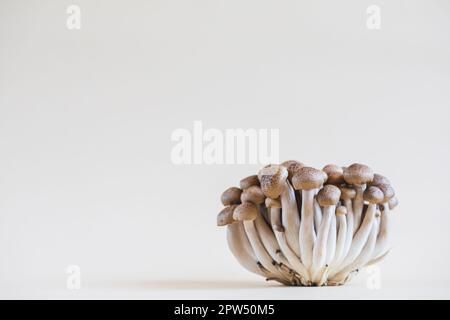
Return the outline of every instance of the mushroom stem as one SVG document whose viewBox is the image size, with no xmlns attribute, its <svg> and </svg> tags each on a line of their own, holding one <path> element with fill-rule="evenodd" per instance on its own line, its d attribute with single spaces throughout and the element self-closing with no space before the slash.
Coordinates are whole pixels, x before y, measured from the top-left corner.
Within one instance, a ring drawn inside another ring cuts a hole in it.
<svg viewBox="0 0 450 320">
<path fill-rule="evenodd" d="M 339 264 L 340 264 L 348 253 L 351 245 L 352 243 L 354 227 L 354 217 L 352 205 L 352 201 L 350 199 L 346 199 L 345 201 L 344 199 L 344 204 L 347 209 L 347 230 L 345 240 L 344 250 L 339 262 Z"/>
<path fill-rule="evenodd" d="M 323 214 L 321 208 L 316 199 L 314 199 L 314 220 L 315 232 L 318 234 L 321 223 Z"/>
<path fill-rule="evenodd" d="M 302 193 L 302 197 L 301 216 L 299 233 L 300 249 L 300 255 L 302 263 L 308 268 L 311 268 L 312 262 L 313 249 L 316 238 L 314 230 L 314 197 L 316 190 L 314 189 L 307 190 L 303 188 Z"/>
<path fill-rule="evenodd" d="M 329 265 L 329 273 L 333 272 L 338 265 L 339 265 L 343 258 L 345 248 L 347 233 L 347 220 L 345 215 L 344 214 L 340 214 L 336 216 L 338 221 L 339 226 L 337 238 L 336 249 L 335 255 L 332 261 Z"/>
<path fill-rule="evenodd" d="M 335 255 L 336 247 L 336 239 L 337 235 L 336 216 L 334 213 L 335 207 L 333 207 L 333 213 L 331 219 L 331 224 L 328 237 L 327 246 L 327 251 L 326 264 L 329 265 L 333 259 Z"/>
<path fill-rule="evenodd" d="M 366 244 L 365 244 L 363 249 L 356 259 L 351 263 L 334 276 L 331 282 L 335 282 L 339 283 L 345 280 L 350 273 L 362 267 L 368 263 L 371 259 L 373 251 L 375 247 L 377 237 L 378 229 L 378 223 L 374 220 L 371 226 L 371 230 Z"/>
<path fill-rule="evenodd" d="M 255 255 L 250 243 L 245 232 L 244 227 L 242 222 L 235 222 L 227 225 L 227 238 L 228 246 L 230 250 L 239 263 L 246 269 L 251 272 L 262 276 L 267 277 L 268 275 L 268 270 L 263 271 L 258 265 L 258 260 Z"/>
<path fill-rule="evenodd" d="M 270 227 L 268 226 L 261 213 L 259 213 L 254 221 L 256 229 L 265 248 L 272 258 L 274 260 L 278 263 L 284 264 L 288 267 L 291 268 L 288 261 L 281 251 L 275 236 Z"/>
<path fill-rule="evenodd" d="M 372 229 L 372 226 L 375 219 L 376 207 L 378 206 L 375 204 L 369 204 L 363 221 L 360 227 L 354 237 L 348 253 L 344 259 L 340 267 L 341 269 L 344 268 L 353 262 L 361 252 L 367 240 Z"/>
<path fill-rule="evenodd" d="M 327 243 L 328 237 L 330 233 L 330 229 L 332 222 L 332 215 L 334 215 L 334 206 L 326 206 L 323 210 L 323 218 L 318 232 L 317 239 L 314 244 L 313 251 L 312 265 L 311 266 L 310 271 L 312 275 L 312 279 L 313 283 L 317 283 L 320 279 L 321 275 L 321 270 L 325 265 L 326 260 L 327 256 Z"/>
<path fill-rule="evenodd" d="M 270 215 L 275 236 L 281 249 L 281 250 L 289 262 L 292 269 L 299 274 L 303 285 L 310 285 L 310 279 L 308 271 L 304 265 L 302 264 L 297 256 L 287 243 L 286 235 L 283 227 L 281 224 L 281 208 L 270 208 Z"/>
<path fill-rule="evenodd" d="M 381 210 L 380 225 L 380 230 L 375 247 L 373 255 L 375 259 L 385 254 L 389 250 L 390 240 L 390 232 L 391 224 L 390 219 L 391 221 L 390 215 L 391 215 L 388 203 L 384 203 L 382 212 Z"/>
<path fill-rule="evenodd" d="M 249 220 L 244 220 L 243 222 L 245 231 L 256 256 L 258 260 L 262 265 L 266 269 L 275 275 L 275 277 L 284 280 L 289 281 L 288 277 L 284 274 L 280 272 L 279 268 L 276 267 L 276 262 L 270 255 L 267 251 L 263 244 L 253 221 Z"/>
<path fill-rule="evenodd" d="M 295 192 L 288 180 L 285 180 L 283 190 L 280 196 L 281 204 L 283 212 L 281 219 L 282 219 L 282 224 L 285 230 L 286 239 L 289 246 L 299 258 L 300 256 L 299 235 L 300 225 L 300 218 L 297 205 L 295 196 Z"/>
<path fill-rule="evenodd" d="M 361 218 L 363 211 L 364 205 L 363 194 L 366 187 L 365 183 L 362 185 L 354 185 L 355 190 L 356 194 L 355 198 L 353 202 L 353 221 L 354 219 L 353 228 L 353 234 L 355 234 L 360 226 L 361 222 Z"/>
</svg>

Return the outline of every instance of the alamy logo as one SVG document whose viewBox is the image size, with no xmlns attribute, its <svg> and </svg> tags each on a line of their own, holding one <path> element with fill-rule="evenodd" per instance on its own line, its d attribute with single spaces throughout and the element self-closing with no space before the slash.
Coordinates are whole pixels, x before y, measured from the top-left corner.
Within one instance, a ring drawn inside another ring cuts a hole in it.
<svg viewBox="0 0 450 320">
<path fill-rule="evenodd" d="M 67 289 L 72 290 L 79 290 L 81 287 L 81 270 L 79 266 L 75 265 L 69 265 L 66 270 L 66 272 L 68 275 L 66 282 Z"/>
<path fill-rule="evenodd" d="M 368 277 L 366 281 L 366 285 L 368 289 L 373 290 L 377 290 L 381 289 L 381 270 L 379 266 L 375 265 L 371 265 L 366 268 L 366 272 L 368 273 Z"/>
<path fill-rule="evenodd" d="M 381 10 L 379 6 L 375 5 L 369 5 L 371 6 L 367 7 L 366 12 L 368 15 L 366 22 L 366 25 L 369 30 L 377 30 L 381 29 Z"/>
<path fill-rule="evenodd" d="M 170 139 L 177 144 L 172 147 L 171 156 L 172 163 L 177 165 L 186 164 L 256 164 L 279 163 L 279 129 L 243 129 L 239 128 L 222 130 L 214 128 L 204 129 L 201 121 L 194 121 L 192 133 L 189 129 L 180 128 L 173 131 Z"/>
<path fill-rule="evenodd" d="M 67 17 L 66 25 L 69 30 L 77 30 L 81 29 L 81 10 L 79 6 L 75 5 L 71 5 L 67 7 L 66 12 L 66 13 L 70 15 Z"/>
</svg>

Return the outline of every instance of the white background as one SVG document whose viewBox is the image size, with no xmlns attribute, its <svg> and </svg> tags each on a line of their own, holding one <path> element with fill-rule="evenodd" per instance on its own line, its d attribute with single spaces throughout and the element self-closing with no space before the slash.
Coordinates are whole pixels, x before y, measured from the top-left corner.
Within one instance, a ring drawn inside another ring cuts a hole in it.
<svg viewBox="0 0 450 320">
<path fill-rule="evenodd" d="M 450 298 L 450 168 L 450 1 L 318 1 L 204 0 L 136 1 L 36 1 L 0 0 L 0 298 L 330 298 Z M 194 120 L 202 120 L 204 128 L 280 128 L 280 160 L 295 159 L 319 168 L 328 163 L 347 165 L 353 162 L 366 163 L 392 180 L 401 204 L 395 211 L 395 238 L 392 252 L 381 266 L 382 284 L 380 291 L 367 289 L 364 274 L 345 288 L 282 288 L 242 270 L 227 248 L 224 229 L 215 226 L 222 191 L 260 168 L 254 165 L 172 165 L 170 157 L 172 131 L 178 128 L 192 129 Z M 73 264 L 81 267 L 82 288 L 74 291 L 66 290 L 66 267 Z M 67 9 L 72 3 L 81 7 L 81 30 L 66 29 Z M 368 30 L 366 8 L 373 3 L 381 8 L 381 30 Z"/>
</svg>

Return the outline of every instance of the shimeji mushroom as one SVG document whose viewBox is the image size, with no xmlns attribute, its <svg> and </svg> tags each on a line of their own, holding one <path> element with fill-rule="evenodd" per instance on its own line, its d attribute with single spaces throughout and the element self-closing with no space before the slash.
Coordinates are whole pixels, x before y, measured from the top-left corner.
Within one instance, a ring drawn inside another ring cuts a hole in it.
<svg viewBox="0 0 450 320">
<path fill-rule="evenodd" d="M 362 223 L 356 234 L 355 234 L 349 251 L 345 258 L 340 266 L 340 270 L 346 268 L 353 263 L 360 253 L 365 245 L 370 234 L 375 220 L 375 216 L 378 204 L 382 202 L 384 198 L 383 192 L 378 188 L 374 186 L 371 186 L 365 190 L 363 194 L 363 199 L 369 203 Z M 338 273 L 336 272 L 330 275 L 334 283 L 335 281 L 334 276 Z M 343 271 L 339 271 L 340 274 Z"/>
<path fill-rule="evenodd" d="M 390 230 L 391 226 L 391 217 L 389 201 L 392 199 L 394 199 L 395 193 L 394 189 L 389 185 L 385 184 L 378 184 L 377 186 L 383 191 L 384 197 L 383 202 L 381 206 L 382 207 L 380 221 L 380 230 L 378 236 L 377 241 L 373 255 L 375 259 L 384 254 L 389 249 L 389 245 L 391 232 Z"/>
<path fill-rule="evenodd" d="M 346 216 L 348 211 L 345 206 L 338 206 L 336 209 L 336 218 L 338 222 L 338 229 L 337 234 L 336 249 L 335 254 L 333 259 L 330 263 L 328 269 L 328 273 L 332 272 L 340 263 L 344 257 L 345 247 L 348 234 L 347 233 L 347 221 Z M 351 233 L 349 236 L 352 237 Z M 341 196 L 342 199 L 342 193 Z"/>
<path fill-rule="evenodd" d="M 277 241 L 274 234 L 264 219 L 259 209 L 257 215 L 254 221 L 255 227 L 265 248 L 272 258 L 275 261 L 279 264 L 283 264 L 288 267 L 290 267 L 288 262 L 281 251 Z M 249 202 L 253 203 L 257 208 L 263 203 L 265 202 L 265 197 L 260 187 L 255 185 L 253 185 L 243 191 L 241 195 L 241 199 L 242 203 Z"/>
<path fill-rule="evenodd" d="M 312 283 L 319 284 L 326 265 L 327 254 L 329 249 L 328 244 L 328 238 L 331 233 L 330 230 L 332 226 L 332 221 L 335 214 L 335 207 L 339 200 L 340 196 L 340 189 L 333 185 L 326 185 L 317 193 L 317 200 L 319 205 L 323 207 L 323 218 L 317 235 L 317 239 L 314 244 L 313 251 L 312 264 L 310 269 L 310 273 L 312 276 Z"/>
<path fill-rule="evenodd" d="M 374 176 L 372 169 L 365 165 L 357 163 L 355 163 L 344 169 L 343 175 L 344 179 L 347 184 L 353 185 L 356 191 L 356 194 L 353 205 L 354 225 L 353 233 L 356 233 L 360 225 L 361 221 L 361 217 L 363 210 L 364 204 L 363 197 L 363 193 L 366 188 L 366 184 L 372 181 Z"/>
<path fill-rule="evenodd" d="M 299 275 L 301 283 L 304 285 L 310 285 L 310 280 L 308 271 L 304 265 L 300 261 L 298 257 L 294 252 L 289 246 L 286 239 L 285 231 L 282 225 L 281 220 L 281 203 L 279 200 L 268 198 L 267 197 L 265 203 L 269 211 L 272 224 L 272 228 L 281 250 L 284 254 L 289 262 L 290 267 Z"/>
<path fill-rule="evenodd" d="M 378 223 L 376 220 L 372 223 L 370 233 L 368 239 L 361 252 L 354 261 L 347 266 L 336 274 L 330 282 L 337 284 L 341 284 L 345 282 L 350 273 L 356 271 L 361 267 L 367 264 L 371 259 L 373 251 L 375 247 L 377 237 L 378 229 Z"/>
<path fill-rule="evenodd" d="M 266 270 L 275 275 L 274 279 L 278 281 L 289 283 L 291 280 L 291 276 L 283 271 L 277 267 L 277 263 L 271 256 L 264 246 L 262 242 L 259 234 L 255 226 L 254 221 L 258 215 L 258 209 L 255 204 L 248 202 L 244 202 L 236 207 L 233 214 L 233 217 L 235 220 L 242 221 L 244 225 L 245 232 L 256 256 L 258 260 Z"/>
<path fill-rule="evenodd" d="M 302 191 L 301 219 L 299 232 L 300 248 L 300 257 L 303 264 L 309 269 L 312 264 L 313 247 L 316 239 L 316 235 L 314 229 L 314 198 L 317 189 L 319 189 L 323 184 L 325 180 L 324 174 L 322 171 L 309 167 L 302 167 L 293 176 L 292 181 L 295 189 Z"/>
<path fill-rule="evenodd" d="M 361 164 L 353 164 L 348 167 L 341 167 L 329 164 L 320 170 L 305 166 L 299 162 L 291 160 L 278 165 L 267 165 L 260 170 L 257 175 L 251 175 L 241 180 L 239 184 L 240 188 L 233 187 L 226 190 L 221 197 L 222 202 L 226 207 L 217 215 L 217 226 L 227 226 L 228 244 L 232 253 L 243 267 L 254 273 L 287 285 L 319 286 L 326 285 L 342 285 L 351 279 L 362 268 L 380 261 L 389 253 L 392 228 L 391 221 L 391 211 L 398 203 L 388 179 L 380 174 L 374 174 L 370 168 Z"/>
<path fill-rule="evenodd" d="M 236 204 L 240 204 L 241 202 L 240 198 L 241 196 L 242 190 L 236 187 L 230 187 L 222 193 L 221 200 L 223 205 L 226 206 Z"/>
<path fill-rule="evenodd" d="M 343 186 L 341 189 L 341 199 L 343 203 L 347 210 L 347 231 L 343 253 L 339 259 L 338 263 L 341 263 L 344 258 L 347 254 L 350 248 L 352 242 L 353 234 L 354 219 L 353 210 L 352 199 L 354 199 L 356 195 L 356 191 L 351 188 Z"/>
<path fill-rule="evenodd" d="M 233 218 L 233 213 L 237 205 L 232 205 L 225 208 L 218 214 L 217 221 L 217 226 L 227 226 L 227 241 L 231 252 L 242 266 L 249 271 L 267 278 L 272 277 L 269 271 L 263 267 L 256 257 L 246 235 L 242 222 L 236 222 Z"/>
<path fill-rule="evenodd" d="M 294 251 L 297 256 L 300 256 L 299 243 L 299 238 L 300 220 L 294 190 L 287 179 L 288 177 L 288 172 L 285 167 L 278 165 L 272 165 L 262 168 L 258 174 L 263 192 L 267 197 L 275 199 L 280 197 L 283 212 L 282 217 L 282 226 L 284 227 L 286 238 L 290 248 Z"/>
</svg>

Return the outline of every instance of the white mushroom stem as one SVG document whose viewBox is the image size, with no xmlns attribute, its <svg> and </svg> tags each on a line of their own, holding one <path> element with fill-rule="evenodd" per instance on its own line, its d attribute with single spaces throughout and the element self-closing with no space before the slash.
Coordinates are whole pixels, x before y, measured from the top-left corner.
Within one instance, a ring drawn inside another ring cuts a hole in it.
<svg viewBox="0 0 450 320">
<path fill-rule="evenodd" d="M 366 190 L 366 185 L 364 184 L 362 185 L 354 185 L 355 191 L 356 191 L 356 195 L 353 201 L 353 213 L 354 221 L 353 230 L 353 234 L 355 234 L 360 226 L 361 222 L 361 218 L 363 211 L 364 204 L 363 195 L 365 188 Z"/>
<path fill-rule="evenodd" d="M 258 265 L 258 260 L 254 253 L 250 243 L 245 232 L 244 227 L 242 222 L 235 222 L 227 226 L 227 240 L 230 250 L 234 256 L 243 267 L 249 271 L 256 274 L 266 277 L 270 275 L 266 269 L 265 273 Z"/>
<path fill-rule="evenodd" d="M 300 255 L 302 263 L 309 269 L 312 264 L 313 247 L 315 242 L 316 236 L 314 230 L 314 197 L 316 190 L 312 189 L 310 190 L 302 190 L 302 197 L 301 220 L 299 233 L 300 247 Z"/>
<path fill-rule="evenodd" d="M 315 232 L 318 234 L 322 219 L 322 210 L 316 199 L 314 199 L 314 220 Z"/>
<path fill-rule="evenodd" d="M 261 240 L 257 230 L 253 221 L 249 220 L 244 220 L 243 222 L 245 231 L 247 235 L 249 241 L 258 260 L 262 265 L 266 269 L 275 275 L 275 279 L 279 279 L 289 281 L 289 278 L 277 268 L 276 263 L 272 258 L 265 248 Z"/>
<path fill-rule="evenodd" d="M 369 204 L 363 221 L 360 227 L 354 237 L 348 253 L 340 266 L 340 269 L 344 268 L 352 263 L 357 257 L 361 252 L 367 240 L 372 229 L 373 223 L 375 219 L 375 215 L 377 206 L 376 204 Z"/>
<path fill-rule="evenodd" d="M 378 230 L 378 225 L 375 220 L 372 224 L 371 229 L 368 240 L 363 249 L 356 259 L 350 264 L 343 269 L 337 274 L 333 278 L 331 281 L 332 282 L 340 283 L 344 281 L 350 273 L 362 267 L 368 263 L 371 259 L 376 242 Z"/>
<path fill-rule="evenodd" d="M 331 224 L 328 237 L 327 247 L 327 251 L 326 264 L 329 265 L 333 259 L 335 255 L 336 247 L 336 239 L 337 235 L 336 216 L 334 212 L 335 208 L 334 206 L 333 208 L 333 213 L 331 219 Z"/>
<path fill-rule="evenodd" d="M 277 241 L 273 232 L 269 226 L 266 222 L 261 213 L 260 212 L 254 222 L 256 229 L 265 248 L 272 258 L 274 260 L 278 263 L 282 263 L 286 265 L 286 266 L 290 268 L 290 264 L 281 251 Z"/>
<path fill-rule="evenodd" d="M 330 228 L 332 224 L 332 217 L 334 214 L 334 206 L 325 206 L 323 210 L 323 218 L 318 232 L 317 239 L 314 244 L 313 251 L 312 264 L 310 270 L 312 277 L 312 281 L 315 283 L 319 281 L 321 277 L 321 269 L 325 266 L 327 255 L 327 247 L 328 239 L 330 232 Z"/>
<path fill-rule="evenodd" d="M 373 255 L 375 259 L 385 254 L 389 249 L 390 243 L 391 223 L 391 219 L 390 215 L 391 215 L 388 203 L 384 203 L 383 206 L 384 209 L 381 211 L 380 224 L 380 230 L 378 236 L 377 241 Z"/>
<path fill-rule="evenodd" d="M 305 266 L 301 263 L 299 259 L 294 252 L 288 245 L 284 229 L 281 224 L 281 208 L 270 208 L 270 216 L 272 223 L 272 227 L 279 245 L 283 253 L 286 257 L 292 269 L 299 274 L 302 279 L 303 285 L 309 285 L 310 277 L 308 271 Z"/>
<path fill-rule="evenodd" d="M 390 251 L 389 250 L 387 251 L 382 255 L 374 259 L 373 259 L 366 264 L 366 266 L 368 266 L 379 263 L 380 262 L 388 255 Z"/>
<path fill-rule="evenodd" d="M 300 218 L 299 214 L 294 190 L 288 180 L 286 180 L 285 185 L 282 192 L 280 196 L 281 204 L 283 212 L 282 217 L 282 226 L 284 227 L 287 241 L 290 247 L 299 258 L 300 256 L 299 238 L 300 222 Z"/>
<path fill-rule="evenodd" d="M 335 255 L 333 259 L 329 265 L 329 273 L 333 272 L 340 263 L 344 257 L 344 253 L 346 241 L 347 233 L 347 220 L 345 215 L 341 214 L 337 216 L 338 224 L 339 225 L 337 238 Z"/>
<path fill-rule="evenodd" d="M 339 263 L 341 263 L 345 257 L 348 253 L 352 243 L 354 227 L 354 217 L 352 205 L 352 201 L 350 199 L 346 199 L 345 201 L 344 199 L 344 204 L 347 210 L 347 216 L 346 214 L 347 220 L 347 233 L 345 239 L 344 251 L 343 254 L 340 259 Z"/>
</svg>

